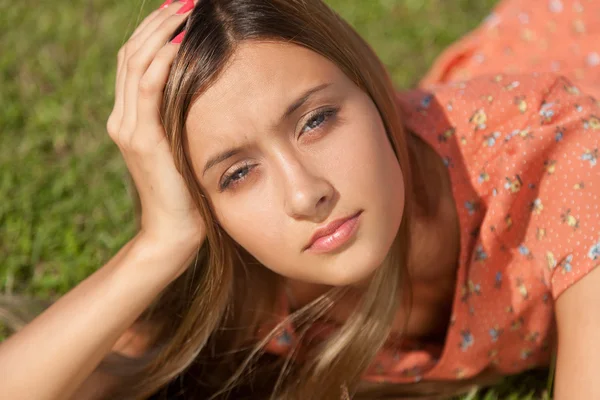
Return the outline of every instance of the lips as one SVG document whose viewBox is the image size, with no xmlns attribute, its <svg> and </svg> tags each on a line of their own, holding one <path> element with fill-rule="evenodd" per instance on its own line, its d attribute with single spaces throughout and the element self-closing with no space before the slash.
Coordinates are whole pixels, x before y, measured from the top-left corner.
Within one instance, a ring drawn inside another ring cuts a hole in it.
<svg viewBox="0 0 600 400">
<path fill-rule="evenodd" d="M 324 238 L 335 233 L 337 230 L 349 221 L 359 216 L 362 212 L 362 210 L 347 217 L 338 219 L 331 222 L 323 226 L 316 229 L 309 242 L 304 248 L 303 250 L 307 250 L 317 241 L 322 238 Z"/>
</svg>

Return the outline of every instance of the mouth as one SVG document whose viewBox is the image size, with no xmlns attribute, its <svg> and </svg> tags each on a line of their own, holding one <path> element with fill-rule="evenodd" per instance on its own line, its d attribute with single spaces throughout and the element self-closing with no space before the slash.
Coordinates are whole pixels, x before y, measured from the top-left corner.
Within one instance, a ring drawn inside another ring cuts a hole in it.
<svg viewBox="0 0 600 400">
<path fill-rule="evenodd" d="M 311 238 L 308 244 L 304 247 L 303 251 L 309 251 L 317 253 L 324 253 L 332 251 L 340 247 L 353 237 L 358 228 L 359 220 L 362 210 L 361 210 L 351 216 L 335 220 L 317 229 Z"/>
</svg>

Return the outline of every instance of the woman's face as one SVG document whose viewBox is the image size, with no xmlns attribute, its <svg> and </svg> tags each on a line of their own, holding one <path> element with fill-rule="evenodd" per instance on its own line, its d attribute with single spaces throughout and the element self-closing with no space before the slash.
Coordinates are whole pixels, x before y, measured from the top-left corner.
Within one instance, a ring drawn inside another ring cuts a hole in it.
<svg viewBox="0 0 600 400">
<path fill-rule="evenodd" d="M 367 279 L 381 264 L 386 256 L 401 223 L 404 203 L 404 185 L 400 167 L 388 139 L 377 108 L 369 96 L 362 91 L 334 64 L 320 55 L 301 46 L 280 42 L 247 41 L 240 44 L 230 62 L 219 78 L 193 105 L 186 124 L 193 167 L 200 184 L 213 205 L 216 218 L 226 232 L 260 262 L 275 272 L 286 277 L 312 283 L 336 286 L 351 285 Z M 316 231 L 335 220 L 352 218 L 330 235 L 322 238 L 307 248 Z"/>
</svg>

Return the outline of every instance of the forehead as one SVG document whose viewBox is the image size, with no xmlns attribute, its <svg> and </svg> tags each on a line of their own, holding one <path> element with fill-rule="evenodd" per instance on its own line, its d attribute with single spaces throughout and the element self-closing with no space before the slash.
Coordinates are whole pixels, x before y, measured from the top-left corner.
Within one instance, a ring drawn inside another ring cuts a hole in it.
<svg viewBox="0 0 600 400">
<path fill-rule="evenodd" d="M 259 129 L 256 123 L 272 124 L 293 100 L 304 91 L 319 84 L 330 83 L 338 87 L 347 79 L 340 69 L 326 58 L 315 52 L 301 46 L 283 42 L 246 41 L 240 43 L 218 79 L 203 93 L 195 101 L 190 111 L 186 125 L 190 142 L 206 135 L 211 136 L 211 132 L 218 132 L 220 136 L 225 132 L 239 131 L 240 126 L 247 128 L 252 125 Z"/>
</svg>

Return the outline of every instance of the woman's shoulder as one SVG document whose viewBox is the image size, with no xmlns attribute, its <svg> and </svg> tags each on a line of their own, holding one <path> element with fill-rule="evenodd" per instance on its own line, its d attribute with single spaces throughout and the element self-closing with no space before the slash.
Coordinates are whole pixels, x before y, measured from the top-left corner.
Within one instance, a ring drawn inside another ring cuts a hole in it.
<svg viewBox="0 0 600 400">
<path fill-rule="evenodd" d="M 463 141 L 503 128 L 535 122 L 545 111 L 543 107 L 549 94 L 558 88 L 567 96 L 580 91 L 564 77 L 550 73 L 510 75 L 506 74 L 484 75 L 465 81 L 447 83 L 397 92 L 397 101 L 403 121 L 408 128 L 422 134 L 437 134 L 436 139 L 443 141 L 456 134 Z M 444 128 L 453 129 L 447 133 Z"/>
<path fill-rule="evenodd" d="M 543 268 L 544 281 L 551 287 L 552 297 L 556 298 L 566 289 L 600 263 L 600 235 L 597 231 L 600 199 L 600 187 L 597 183 L 600 176 L 600 103 L 566 78 L 555 74 L 537 74 L 483 76 L 467 81 L 399 93 L 398 100 L 406 125 L 432 145 L 444 159 L 454 178 L 453 185 L 461 185 L 464 201 L 471 199 L 485 206 L 488 222 L 494 212 L 500 220 L 494 227 L 494 236 Z"/>
<path fill-rule="evenodd" d="M 496 187 L 495 177 L 510 186 L 531 169 L 522 167 L 554 162 L 546 156 L 553 152 L 567 151 L 566 147 L 587 145 L 592 153 L 580 157 L 594 159 L 594 150 L 598 135 L 588 138 L 571 135 L 566 138 L 566 133 L 600 130 L 599 107 L 597 101 L 572 84 L 567 78 L 553 74 L 538 74 L 482 76 L 468 81 L 441 85 L 427 89 L 416 89 L 398 93 L 398 103 L 405 127 L 428 143 L 442 158 L 445 165 L 455 171 L 453 184 L 457 184 L 457 178 L 472 186 L 479 196 L 496 195 L 500 187 Z M 517 176 L 507 176 L 514 169 Z"/>
</svg>

